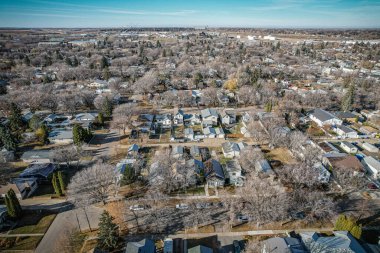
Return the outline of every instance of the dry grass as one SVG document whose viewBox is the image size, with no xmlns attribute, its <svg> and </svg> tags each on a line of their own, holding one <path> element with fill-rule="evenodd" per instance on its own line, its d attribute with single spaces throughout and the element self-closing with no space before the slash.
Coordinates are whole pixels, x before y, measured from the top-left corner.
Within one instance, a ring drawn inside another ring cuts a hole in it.
<svg viewBox="0 0 380 253">
<path fill-rule="evenodd" d="M 272 150 L 267 150 L 266 156 L 268 160 L 276 160 L 280 161 L 284 164 L 295 164 L 296 162 L 295 158 L 294 158 L 289 150 L 285 148 L 276 148 Z"/>
</svg>

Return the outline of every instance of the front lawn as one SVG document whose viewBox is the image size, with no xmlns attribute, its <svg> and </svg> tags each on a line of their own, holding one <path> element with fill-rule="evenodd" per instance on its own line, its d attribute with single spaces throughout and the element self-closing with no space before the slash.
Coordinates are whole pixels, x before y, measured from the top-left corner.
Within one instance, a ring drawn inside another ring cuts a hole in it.
<svg viewBox="0 0 380 253">
<path fill-rule="evenodd" d="M 10 234 L 26 234 L 41 233 L 45 233 L 54 219 L 56 215 L 57 214 L 52 214 L 44 216 L 43 216 L 39 214 L 27 214 L 22 217 L 18 224 L 14 229 L 10 231 Z"/>
<path fill-rule="evenodd" d="M 0 251 L 3 252 L 12 252 L 16 250 L 21 252 L 26 251 L 34 251 L 43 237 L 41 236 L 34 236 L 30 237 L 26 236 L 27 237 L 21 237 L 1 238 L 0 241 Z"/>
</svg>

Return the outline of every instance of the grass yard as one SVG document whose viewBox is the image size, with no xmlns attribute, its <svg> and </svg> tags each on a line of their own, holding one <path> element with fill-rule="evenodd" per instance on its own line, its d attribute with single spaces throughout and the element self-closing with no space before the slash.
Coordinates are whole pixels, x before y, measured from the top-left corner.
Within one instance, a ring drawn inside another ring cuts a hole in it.
<svg viewBox="0 0 380 253">
<path fill-rule="evenodd" d="M 45 233 L 54 219 L 56 215 L 57 214 L 52 214 L 44 216 L 41 215 L 43 214 L 25 214 L 21 219 L 15 229 L 11 230 L 9 234 L 26 234 L 41 233 Z"/>
<path fill-rule="evenodd" d="M 29 250 L 31 251 L 35 250 L 38 245 L 38 244 L 42 238 L 42 236 L 34 236 L 32 237 L 22 237 L 2 238 L 0 240 L 0 251 L 3 252 L 14 252 L 15 250 L 20 251 L 25 251 Z"/>
<path fill-rule="evenodd" d="M 289 150 L 285 148 L 277 148 L 270 150 L 266 148 L 263 147 L 263 150 L 267 159 L 270 161 L 276 160 L 279 161 L 284 164 L 295 164 L 296 162 L 295 158 L 294 158 Z"/>
</svg>

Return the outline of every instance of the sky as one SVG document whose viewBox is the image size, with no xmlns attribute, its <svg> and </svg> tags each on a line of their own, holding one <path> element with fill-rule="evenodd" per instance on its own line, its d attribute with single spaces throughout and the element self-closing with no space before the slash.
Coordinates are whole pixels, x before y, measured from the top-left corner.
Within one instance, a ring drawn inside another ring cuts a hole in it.
<svg viewBox="0 0 380 253">
<path fill-rule="evenodd" d="M 119 27 L 242 27 L 265 28 L 380 28 L 380 0 L 229 0 L 125 0 L 0 0 L 0 27 L 46 28 Z"/>
</svg>

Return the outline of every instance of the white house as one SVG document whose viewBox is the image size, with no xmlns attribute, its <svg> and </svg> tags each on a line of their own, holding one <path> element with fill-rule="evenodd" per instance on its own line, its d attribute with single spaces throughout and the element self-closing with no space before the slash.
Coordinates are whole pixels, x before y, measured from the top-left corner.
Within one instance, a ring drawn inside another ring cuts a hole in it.
<svg viewBox="0 0 380 253">
<path fill-rule="evenodd" d="M 222 144 L 222 149 L 223 153 L 226 158 L 230 158 L 239 157 L 241 152 L 247 145 L 246 143 L 242 142 L 238 143 L 232 142 L 226 142 Z"/>
<path fill-rule="evenodd" d="M 315 109 L 313 113 L 310 114 L 310 119 L 316 123 L 320 127 L 328 125 L 340 125 L 343 123 L 342 120 L 341 120 L 331 113 L 321 109 Z"/>
<path fill-rule="evenodd" d="M 225 134 L 223 130 L 224 129 L 220 127 L 220 128 L 218 127 L 213 129 L 215 129 L 216 138 L 225 138 Z"/>
<path fill-rule="evenodd" d="M 380 162 L 371 156 L 367 156 L 363 158 L 362 162 L 367 171 L 374 179 L 378 179 L 379 178 L 380 170 Z"/>
<path fill-rule="evenodd" d="M 216 110 L 211 108 L 208 108 L 201 111 L 202 121 L 203 126 L 217 126 L 218 124 L 218 114 Z"/>
<path fill-rule="evenodd" d="M 224 167 L 226 172 L 227 172 L 227 178 L 229 179 L 229 183 L 232 185 L 239 186 L 243 186 L 244 182 L 244 178 L 241 173 L 242 171 L 242 169 L 238 161 L 236 160 L 229 160 L 231 161 L 227 161 Z"/>
<path fill-rule="evenodd" d="M 171 114 L 163 114 L 161 115 L 156 115 L 155 118 L 156 125 L 163 128 L 170 128 L 172 125 L 172 119 Z"/>
<path fill-rule="evenodd" d="M 184 131 L 184 135 L 186 139 L 190 140 L 194 140 L 194 132 L 192 128 L 185 128 Z"/>
<path fill-rule="evenodd" d="M 364 149 L 370 152 L 375 153 L 379 152 L 379 148 L 378 148 L 375 146 L 369 143 L 366 142 L 362 144 L 363 149 Z"/>
<path fill-rule="evenodd" d="M 209 138 L 216 138 L 216 133 L 214 128 L 212 127 L 206 127 L 204 128 L 203 129 L 203 133 L 204 137 Z"/>
<path fill-rule="evenodd" d="M 358 133 L 354 130 L 351 128 L 343 125 L 339 125 L 332 129 L 334 129 L 334 130 L 340 137 L 345 138 L 358 138 Z"/>
<path fill-rule="evenodd" d="M 340 146 L 345 152 L 350 153 L 357 153 L 358 151 L 357 147 L 353 145 L 353 144 L 349 142 L 344 141 L 340 143 Z"/>
<path fill-rule="evenodd" d="M 103 88 L 108 87 L 108 82 L 103 80 L 96 80 L 94 81 L 89 84 L 87 84 L 88 87 L 95 88 Z"/>
<path fill-rule="evenodd" d="M 322 183 L 328 183 L 330 179 L 331 174 L 325 167 L 321 162 L 315 163 L 313 167 L 319 171 L 319 173 L 318 180 Z"/>
<path fill-rule="evenodd" d="M 23 153 L 23 154 L 21 157 L 22 160 L 27 163 L 48 163 L 53 162 L 53 155 L 51 151 L 52 150 L 31 150 Z"/>
<path fill-rule="evenodd" d="M 176 125 L 182 125 L 184 122 L 184 112 L 180 109 L 176 109 L 174 113 L 173 123 Z"/>
<path fill-rule="evenodd" d="M 235 111 L 231 110 L 227 110 L 229 109 L 222 111 L 221 118 L 222 124 L 227 125 L 235 124 L 236 122 L 236 115 Z"/>
<path fill-rule="evenodd" d="M 184 117 L 184 122 L 186 126 L 189 125 L 200 125 L 202 122 L 200 115 L 196 114 L 185 114 Z"/>
<path fill-rule="evenodd" d="M 38 186 L 37 179 L 35 178 L 29 178 L 25 179 L 21 178 L 17 178 L 11 183 L 6 184 L 8 185 L 4 185 L 0 186 L 0 196 L 4 198 L 7 192 L 11 189 L 14 191 L 18 199 L 24 199 L 29 197 L 37 190 Z"/>
</svg>

